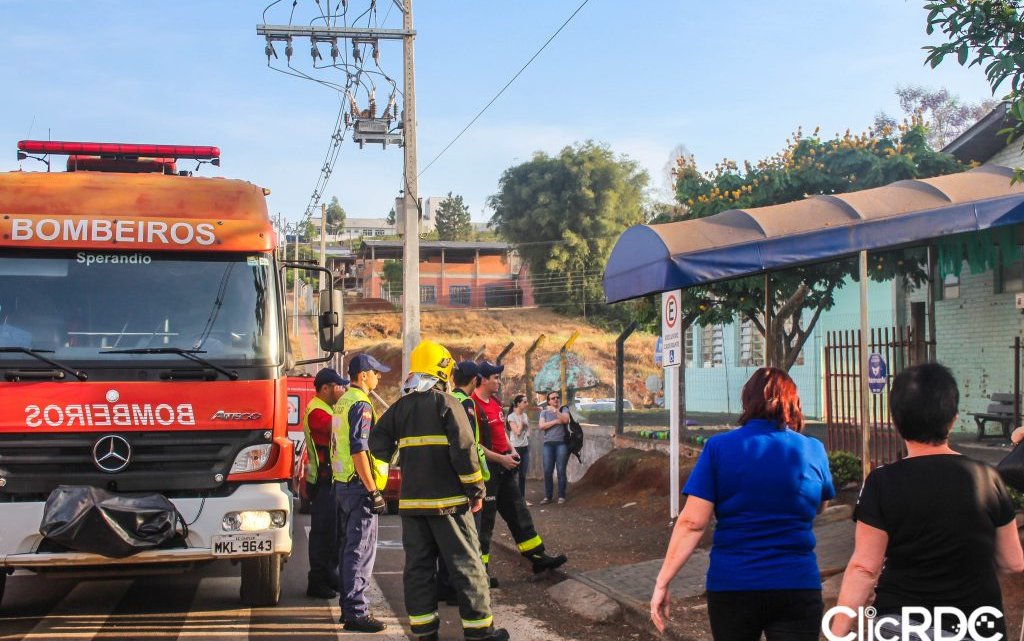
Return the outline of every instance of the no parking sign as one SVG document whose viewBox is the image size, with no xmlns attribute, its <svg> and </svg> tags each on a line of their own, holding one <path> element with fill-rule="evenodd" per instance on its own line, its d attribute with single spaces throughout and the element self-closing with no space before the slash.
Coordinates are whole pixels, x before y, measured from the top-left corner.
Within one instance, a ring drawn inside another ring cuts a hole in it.
<svg viewBox="0 0 1024 641">
<path fill-rule="evenodd" d="M 681 290 L 675 290 L 663 294 L 662 302 L 663 306 L 662 313 L 662 339 L 661 343 L 662 363 L 663 368 L 674 367 L 679 367 L 682 361 L 682 337 L 680 317 L 681 313 Z"/>
</svg>

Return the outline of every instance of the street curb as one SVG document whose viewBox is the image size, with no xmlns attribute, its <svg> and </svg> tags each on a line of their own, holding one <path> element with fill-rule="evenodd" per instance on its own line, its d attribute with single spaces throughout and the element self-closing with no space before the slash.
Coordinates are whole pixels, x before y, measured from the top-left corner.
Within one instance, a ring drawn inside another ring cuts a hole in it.
<svg viewBox="0 0 1024 641">
<path fill-rule="evenodd" d="M 636 628 L 649 633 L 657 635 L 649 616 L 649 603 L 639 601 L 609 586 L 590 578 L 579 572 L 569 571 L 560 569 L 549 571 L 554 575 L 562 579 L 573 579 L 607 596 L 618 603 L 622 608 L 625 622 Z M 682 626 L 672 621 L 666 621 L 666 630 L 662 637 L 676 641 L 694 641 L 683 631 Z M 492 545 L 517 556 L 521 555 L 516 547 L 506 542 L 496 539 L 492 539 Z M 677 615 L 681 612 L 676 610 Z"/>
<path fill-rule="evenodd" d="M 634 627 L 651 634 L 659 635 L 651 622 L 649 602 L 642 602 L 611 587 L 588 577 L 583 574 L 574 572 L 568 572 L 568 577 L 584 584 L 616 601 L 622 607 L 625 621 Z M 680 624 L 667 619 L 665 631 L 661 636 L 676 641 L 693 641 L 693 638 L 687 635 Z M 676 615 L 681 614 L 680 609 L 675 609 Z"/>
</svg>

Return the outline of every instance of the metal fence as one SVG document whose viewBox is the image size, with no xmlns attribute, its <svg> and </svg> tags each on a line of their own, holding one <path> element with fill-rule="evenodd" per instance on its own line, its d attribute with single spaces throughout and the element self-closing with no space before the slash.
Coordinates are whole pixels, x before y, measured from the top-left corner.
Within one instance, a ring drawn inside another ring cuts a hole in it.
<svg viewBox="0 0 1024 641">
<path fill-rule="evenodd" d="M 825 419 L 827 430 L 826 446 L 829 451 L 845 451 L 862 458 L 861 410 L 862 374 L 860 363 L 860 331 L 833 331 L 827 333 L 824 355 Z M 876 386 L 869 400 L 870 459 L 872 468 L 896 460 L 905 454 L 905 446 L 893 425 L 888 403 L 888 396 L 894 376 L 904 369 L 919 362 L 928 352 L 928 343 L 919 337 L 908 327 L 871 328 L 869 339 L 869 352 L 881 355 L 884 383 Z"/>
</svg>

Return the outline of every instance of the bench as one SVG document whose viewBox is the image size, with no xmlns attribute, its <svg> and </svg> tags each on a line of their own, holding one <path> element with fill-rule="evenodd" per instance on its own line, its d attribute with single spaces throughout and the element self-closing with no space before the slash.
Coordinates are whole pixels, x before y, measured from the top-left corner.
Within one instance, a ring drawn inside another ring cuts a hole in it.
<svg viewBox="0 0 1024 641">
<path fill-rule="evenodd" d="M 1001 424 L 1002 434 L 989 435 L 1009 439 L 1011 431 L 1015 426 L 1016 418 L 1014 414 L 1014 395 L 1007 393 L 993 393 L 990 398 L 991 402 L 988 407 L 986 412 L 972 414 L 978 428 L 977 440 L 981 440 L 986 437 L 985 430 L 986 423 L 991 422 Z"/>
</svg>

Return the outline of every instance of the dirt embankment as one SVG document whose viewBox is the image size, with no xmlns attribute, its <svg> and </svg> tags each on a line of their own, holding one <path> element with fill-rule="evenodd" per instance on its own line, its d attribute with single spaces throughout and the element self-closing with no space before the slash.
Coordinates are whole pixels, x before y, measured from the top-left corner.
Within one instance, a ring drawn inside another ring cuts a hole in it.
<svg viewBox="0 0 1024 641">
<path fill-rule="evenodd" d="M 608 397 L 614 396 L 615 348 L 616 334 L 591 325 L 581 318 L 566 317 L 544 309 L 505 309 L 499 310 L 427 309 L 421 315 L 421 338 L 438 341 L 446 346 L 458 360 L 470 359 L 482 350 L 484 358 L 495 359 L 509 342 L 515 344 L 503 361 L 505 365 L 503 398 L 525 391 L 525 352 L 541 334 L 546 337 L 533 355 L 534 373 L 566 342 L 574 330 L 581 332 L 572 349 L 595 371 L 601 383 L 597 388 L 582 393 L 587 396 Z M 382 379 L 381 394 L 387 399 L 396 398 L 401 378 L 401 315 L 385 303 L 350 305 L 345 315 L 347 351 L 349 355 L 366 350 L 393 369 Z M 645 394 L 644 381 L 648 375 L 661 371 L 653 365 L 654 336 L 637 332 L 626 342 L 626 397 L 639 407 Z"/>
</svg>

